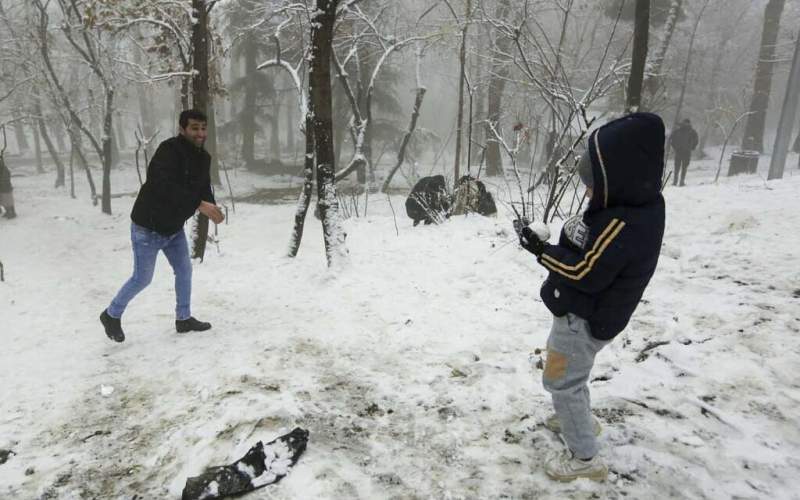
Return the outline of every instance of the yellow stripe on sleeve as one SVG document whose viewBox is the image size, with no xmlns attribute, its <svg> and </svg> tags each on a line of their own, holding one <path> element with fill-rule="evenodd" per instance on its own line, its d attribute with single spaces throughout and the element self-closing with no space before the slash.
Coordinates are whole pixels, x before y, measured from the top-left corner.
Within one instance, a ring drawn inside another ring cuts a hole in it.
<svg viewBox="0 0 800 500">
<path fill-rule="evenodd" d="M 592 256 L 587 260 L 589 253 L 580 264 L 572 267 L 580 268 L 584 265 L 588 266 L 579 273 L 571 273 L 564 270 L 560 267 L 567 267 L 551 257 L 546 255 L 542 255 L 542 264 L 549 269 L 565 277 L 576 281 L 580 280 L 588 274 L 592 269 L 595 263 L 600 257 L 613 240 L 625 226 L 625 222 L 620 222 L 615 228 L 602 242 L 598 249 L 596 244 L 591 253 L 594 252 Z M 554 265 L 553 263 L 560 265 L 558 266 Z M 597 241 L 601 241 L 600 237 Z"/>
</svg>

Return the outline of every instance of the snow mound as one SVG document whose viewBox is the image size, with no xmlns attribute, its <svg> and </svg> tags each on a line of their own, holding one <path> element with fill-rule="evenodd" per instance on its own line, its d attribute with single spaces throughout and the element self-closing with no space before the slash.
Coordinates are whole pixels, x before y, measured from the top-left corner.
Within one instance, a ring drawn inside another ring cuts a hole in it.
<svg viewBox="0 0 800 500">
<path fill-rule="evenodd" d="M 759 221 L 748 211 L 742 210 L 734 210 L 729 213 L 723 218 L 721 226 L 713 232 L 716 234 L 723 234 L 733 232 L 743 231 L 755 228 L 760 225 Z"/>
</svg>

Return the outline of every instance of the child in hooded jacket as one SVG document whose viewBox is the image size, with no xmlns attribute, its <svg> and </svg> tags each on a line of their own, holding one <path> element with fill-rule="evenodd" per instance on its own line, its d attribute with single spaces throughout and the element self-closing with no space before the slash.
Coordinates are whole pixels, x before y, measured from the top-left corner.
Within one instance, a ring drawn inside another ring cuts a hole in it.
<svg viewBox="0 0 800 500">
<path fill-rule="evenodd" d="M 549 429 L 561 433 L 569 449 L 547 461 L 545 471 L 552 479 L 563 481 L 585 478 L 601 481 L 607 477 L 607 468 L 598 455 L 597 435 L 601 432 L 599 423 L 591 414 L 588 380 L 597 353 L 625 328 L 656 268 L 664 230 L 665 206 L 661 191 L 664 162 L 665 125 L 659 116 L 649 113 L 634 113 L 610 122 L 590 134 L 586 153 L 581 159 L 578 170 L 590 198 L 587 211 L 565 222 L 557 246 L 542 241 L 531 228 L 525 226 L 520 233 L 520 243 L 550 272 L 540 291 L 542 300 L 555 317 L 547 343 L 547 357 L 542 383 L 552 397 L 555 414 L 544 423 Z"/>
</svg>

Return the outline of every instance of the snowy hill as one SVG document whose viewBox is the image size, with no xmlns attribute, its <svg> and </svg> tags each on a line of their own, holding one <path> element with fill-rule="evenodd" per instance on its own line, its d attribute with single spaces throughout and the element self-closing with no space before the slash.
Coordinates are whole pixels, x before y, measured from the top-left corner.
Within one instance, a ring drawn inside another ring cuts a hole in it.
<svg viewBox="0 0 800 500">
<path fill-rule="evenodd" d="M 403 197 L 392 198 L 397 227 L 385 197 L 370 198 L 369 217 L 347 220 L 349 265 L 333 273 L 326 269 L 319 223 L 310 216 L 300 255 L 294 261 L 284 257 L 294 210 L 291 204 L 265 205 L 241 204 L 220 231 L 220 249 L 210 245 L 205 262 L 195 266 L 193 313 L 214 324 L 211 331 L 180 336 L 174 332 L 172 272 L 160 256 L 153 284 L 134 300 L 122 321 L 128 338 L 123 345 L 108 341 L 97 318 L 130 273 L 129 196 L 114 199 L 115 216 L 104 216 L 80 192 L 78 201 L 52 189 L 52 178 L 12 166 L 19 219 L 0 222 L 0 256 L 7 280 L 0 284 L 0 449 L 14 450 L 0 466 L 0 498 L 178 498 L 187 477 L 239 457 L 258 439 L 268 440 L 299 425 L 311 431 L 307 453 L 284 481 L 245 498 L 556 498 L 800 498 L 800 265 L 800 178 L 793 155 L 784 180 L 765 182 L 759 175 L 725 178 L 713 185 L 716 160 L 691 165 L 685 188 L 667 188 L 667 230 L 659 268 L 627 330 L 599 355 L 591 384 L 594 408 L 604 425 L 602 452 L 612 471 L 608 483 L 555 484 L 544 477 L 543 461 L 561 442 L 541 425 L 552 409 L 536 366 L 552 320 L 537 294 L 546 272 L 511 237 L 510 217 L 457 217 L 440 226 L 413 227 L 403 212 Z M 115 192 L 136 192 L 135 172 L 115 172 Z"/>
</svg>

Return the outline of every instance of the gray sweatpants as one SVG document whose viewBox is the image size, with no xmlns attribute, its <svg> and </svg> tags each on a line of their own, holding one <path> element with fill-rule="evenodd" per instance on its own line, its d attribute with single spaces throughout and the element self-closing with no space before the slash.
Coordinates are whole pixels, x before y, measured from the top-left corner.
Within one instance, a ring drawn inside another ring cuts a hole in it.
<svg viewBox="0 0 800 500">
<path fill-rule="evenodd" d="M 587 385 L 596 354 L 609 342 L 596 339 L 591 336 L 589 325 L 587 321 L 573 314 L 569 313 L 561 317 L 555 317 L 547 344 L 547 358 L 543 378 L 544 388 L 551 393 L 555 411 L 561 425 L 562 434 L 569 448 L 577 458 L 586 459 L 594 457 L 599 452 L 591 414 L 589 389 Z"/>
</svg>

